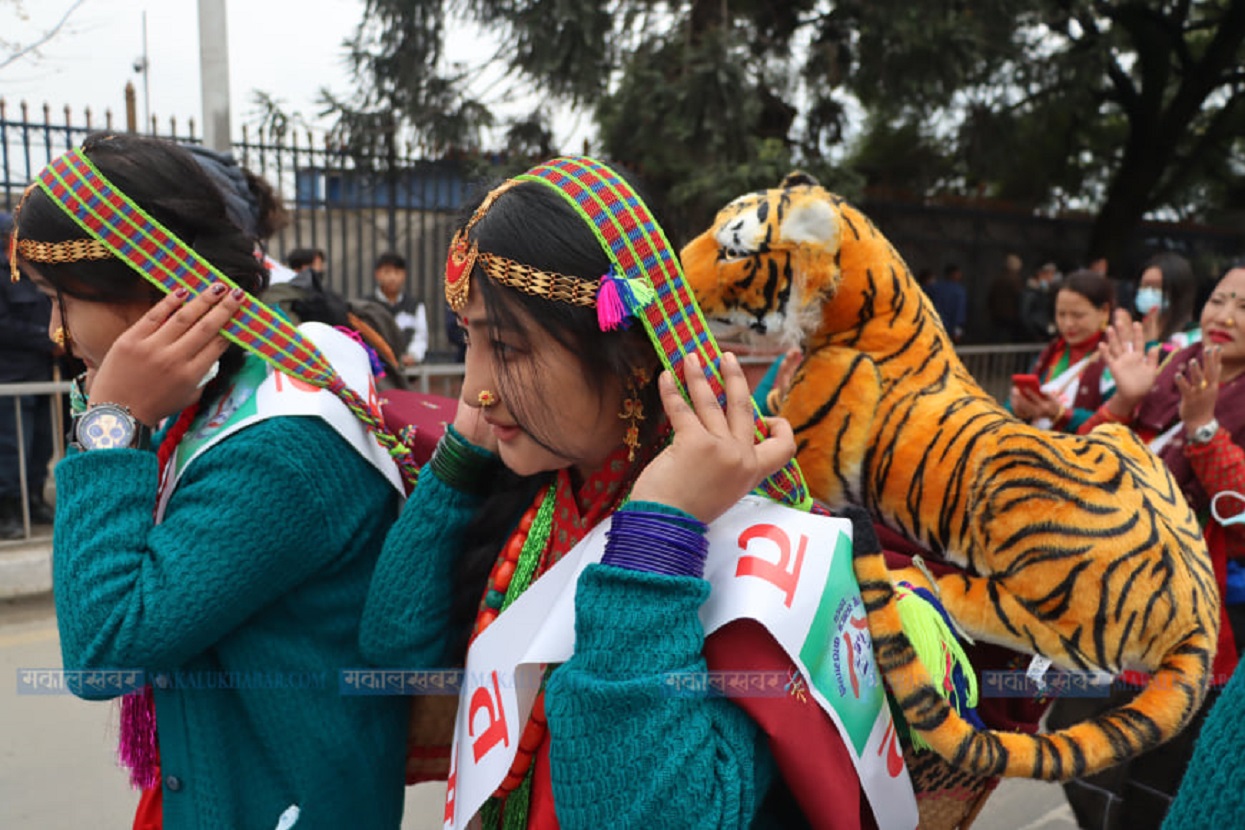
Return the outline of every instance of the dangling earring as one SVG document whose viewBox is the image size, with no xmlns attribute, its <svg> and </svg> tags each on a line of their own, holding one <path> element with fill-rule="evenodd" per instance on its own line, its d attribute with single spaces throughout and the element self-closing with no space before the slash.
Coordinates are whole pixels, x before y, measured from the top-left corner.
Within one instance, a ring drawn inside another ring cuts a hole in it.
<svg viewBox="0 0 1245 830">
<path fill-rule="evenodd" d="M 629 422 L 622 442 L 628 447 L 628 462 L 634 461 L 636 451 L 640 445 L 640 435 L 639 422 L 645 419 L 643 408 L 642 390 L 646 387 L 651 379 L 650 373 L 642 368 L 638 368 L 633 371 L 630 381 L 628 381 L 619 417 L 624 420 Z"/>
</svg>

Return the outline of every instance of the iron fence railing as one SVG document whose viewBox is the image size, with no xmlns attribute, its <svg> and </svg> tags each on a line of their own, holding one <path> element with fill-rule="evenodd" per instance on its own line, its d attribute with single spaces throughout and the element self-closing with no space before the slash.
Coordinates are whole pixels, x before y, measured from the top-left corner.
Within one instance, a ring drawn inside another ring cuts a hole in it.
<svg viewBox="0 0 1245 830">
<path fill-rule="evenodd" d="M 28 541 L 34 536 L 30 511 L 28 482 L 30 478 L 29 460 L 26 455 L 24 436 L 35 425 L 24 423 L 21 401 L 24 396 L 51 396 L 53 400 L 51 408 L 51 429 L 53 444 L 53 461 L 64 456 L 64 429 L 62 396 L 69 392 L 69 381 L 53 381 L 0 384 L 0 406 L 13 407 L 15 421 L 18 475 L 23 533 L 23 537 L 18 542 Z"/>
</svg>

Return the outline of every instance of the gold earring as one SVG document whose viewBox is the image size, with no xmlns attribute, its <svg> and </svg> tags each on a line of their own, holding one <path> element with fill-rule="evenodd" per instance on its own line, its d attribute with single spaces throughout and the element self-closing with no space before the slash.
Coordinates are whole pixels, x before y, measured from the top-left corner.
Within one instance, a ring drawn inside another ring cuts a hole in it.
<svg viewBox="0 0 1245 830">
<path fill-rule="evenodd" d="M 51 335 L 50 339 L 55 345 L 61 348 L 65 348 L 68 338 L 66 330 L 63 326 L 58 326 Z"/>
<path fill-rule="evenodd" d="M 649 382 L 651 378 L 649 372 L 644 369 L 635 369 L 627 385 L 619 417 L 629 422 L 622 442 L 628 447 L 628 462 L 634 461 L 636 451 L 640 445 L 639 428 L 639 423 L 645 419 L 643 409 L 642 390 Z"/>
<path fill-rule="evenodd" d="M 477 400 L 479 406 L 483 408 L 488 408 L 495 405 L 497 402 L 497 398 L 495 394 L 488 390 L 482 390 L 478 393 Z"/>
</svg>

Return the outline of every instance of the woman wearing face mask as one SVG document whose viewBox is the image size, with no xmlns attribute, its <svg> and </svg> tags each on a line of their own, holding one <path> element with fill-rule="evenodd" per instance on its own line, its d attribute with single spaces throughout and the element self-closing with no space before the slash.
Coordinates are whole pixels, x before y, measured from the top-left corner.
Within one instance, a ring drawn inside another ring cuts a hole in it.
<svg viewBox="0 0 1245 830">
<path fill-rule="evenodd" d="M 1103 337 L 1112 310 L 1112 286 L 1106 278 L 1092 271 L 1082 269 L 1068 276 L 1057 291 L 1055 303 L 1056 325 L 1060 335 L 1040 353 L 1033 372 L 1042 384 L 1039 394 L 1013 386 L 1008 404 L 1012 412 L 1019 418 L 1040 427 L 1074 433 L 1114 390 L 1114 384 L 1099 357 L 1097 348 Z"/>
<path fill-rule="evenodd" d="M 1229 491 L 1245 493 L 1245 261 L 1230 267 L 1215 288 L 1199 316 L 1204 339 L 1177 352 L 1162 363 L 1159 348 L 1147 348 L 1143 324 L 1131 322 L 1119 311 L 1100 351 L 1117 384 L 1116 394 L 1079 430 L 1085 434 L 1101 423 L 1126 423 L 1163 459 L 1189 503 L 1200 516 L 1221 597 L 1225 597 L 1228 560 L 1245 559 L 1245 525 L 1225 524 L 1241 512 L 1241 499 L 1214 497 Z M 1161 821 L 1182 775 L 1200 724 L 1201 714 L 1186 731 L 1164 747 L 1089 779 L 1071 781 L 1064 787 L 1083 827 L 1098 827 L 1102 816 L 1122 816 L 1122 827 L 1154 827 Z M 1238 664 L 1235 637 L 1223 604 L 1218 648 L 1213 665 L 1212 689 L 1202 711 L 1209 711 L 1219 692 Z M 1053 724 L 1090 715 L 1081 709 L 1113 706 L 1131 693 L 1117 691 L 1109 701 L 1059 700 L 1048 719 Z M 1205 826 L 1239 826 L 1213 823 Z"/>
<path fill-rule="evenodd" d="M 1160 343 L 1165 353 L 1174 352 L 1200 340 L 1201 334 L 1194 319 L 1194 305 L 1197 293 L 1197 284 L 1190 263 L 1183 256 L 1170 252 L 1162 252 L 1148 260 L 1142 271 L 1135 299 L 1135 307 L 1140 316 L 1147 347 Z"/>
</svg>

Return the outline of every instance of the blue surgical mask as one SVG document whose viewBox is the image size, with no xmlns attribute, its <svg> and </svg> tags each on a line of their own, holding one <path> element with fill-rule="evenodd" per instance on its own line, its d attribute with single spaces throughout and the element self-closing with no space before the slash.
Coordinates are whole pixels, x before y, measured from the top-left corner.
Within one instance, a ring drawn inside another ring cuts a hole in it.
<svg viewBox="0 0 1245 830">
<path fill-rule="evenodd" d="M 1152 310 L 1156 308 L 1164 311 L 1165 305 L 1162 289 L 1151 287 L 1142 287 L 1137 290 L 1135 297 L 1135 306 L 1137 311 L 1143 315 L 1148 314 Z"/>
<path fill-rule="evenodd" d="M 1232 491 L 1225 490 L 1215 495 L 1211 500 L 1210 509 L 1213 516 L 1221 525 L 1225 527 L 1245 522 L 1245 511 L 1226 517 L 1220 515 L 1218 503 L 1222 498 L 1226 497 L 1237 500 L 1239 502 L 1245 502 L 1245 495 Z"/>
</svg>

